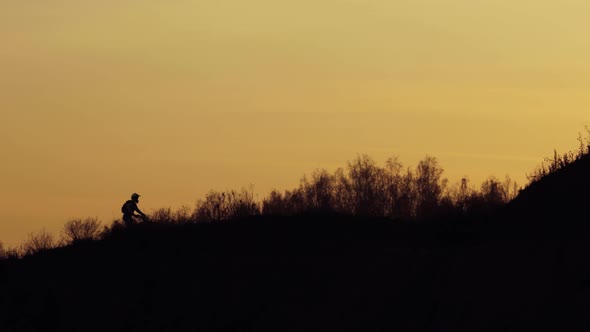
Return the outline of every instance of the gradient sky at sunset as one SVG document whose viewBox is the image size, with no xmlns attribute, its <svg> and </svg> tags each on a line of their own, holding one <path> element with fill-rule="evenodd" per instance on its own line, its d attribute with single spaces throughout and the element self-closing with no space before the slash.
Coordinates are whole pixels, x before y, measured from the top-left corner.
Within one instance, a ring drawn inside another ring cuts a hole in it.
<svg viewBox="0 0 590 332">
<path fill-rule="evenodd" d="M 143 195 L 140 206 L 146 212 L 165 206 L 191 205 L 211 189 L 238 189 L 253 183 L 260 198 L 273 189 L 294 189 L 302 175 L 317 168 L 336 169 L 359 154 L 368 154 L 381 164 L 390 156 L 398 155 L 405 166 L 413 166 L 427 154 L 437 157 L 452 183 L 467 174 L 477 185 L 489 175 L 510 176 L 524 185 L 526 175 L 556 148 L 561 151 L 576 148 L 576 136 L 588 124 L 590 97 L 590 3 L 586 0 L 286 0 L 60 0 L 42 1 L 1 0 L 0 8 L 0 240 L 11 246 L 21 242 L 29 232 L 45 228 L 56 235 L 64 222 L 73 217 L 97 216 L 107 223 L 120 216 L 120 206 L 135 190 Z"/>
</svg>

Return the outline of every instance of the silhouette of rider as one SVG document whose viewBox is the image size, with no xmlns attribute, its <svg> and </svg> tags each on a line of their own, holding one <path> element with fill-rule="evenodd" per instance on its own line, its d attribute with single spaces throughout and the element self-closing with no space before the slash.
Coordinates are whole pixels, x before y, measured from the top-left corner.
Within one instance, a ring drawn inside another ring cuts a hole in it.
<svg viewBox="0 0 590 332">
<path fill-rule="evenodd" d="M 127 226 L 134 224 L 134 220 L 133 217 L 145 218 L 147 216 L 138 208 L 137 204 L 139 200 L 140 195 L 136 193 L 132 193 L 131 200 L 127 200 L 122 207 L 123 220 Z M 135 214 L 136 211 L 139 214 Z"/>
</svg>

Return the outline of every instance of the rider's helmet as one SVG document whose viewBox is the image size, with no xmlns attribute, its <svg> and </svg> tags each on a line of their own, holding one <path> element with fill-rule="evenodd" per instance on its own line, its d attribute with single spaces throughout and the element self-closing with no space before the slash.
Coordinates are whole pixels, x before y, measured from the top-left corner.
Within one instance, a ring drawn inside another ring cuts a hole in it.
<svg viewBox="0 0 590 332">
<path fill-rule="evenodd" d="M 138 199 L 140 196 L 139 194 L 135 193 L 134 192 L 131 196 L 131 199 L 134 200 Z"/>
</svg>

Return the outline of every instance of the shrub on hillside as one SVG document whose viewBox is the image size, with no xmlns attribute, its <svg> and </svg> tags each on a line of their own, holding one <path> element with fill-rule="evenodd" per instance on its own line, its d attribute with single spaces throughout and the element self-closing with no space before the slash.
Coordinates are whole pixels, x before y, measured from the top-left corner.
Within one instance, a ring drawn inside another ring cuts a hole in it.
<svg viewBox="0 0 590 332">
<path fill-rule="evenodd" d="M 22 244 L 22 248 L 21 252 L 25 255 L 31 255 L 36 254 L 42 251 L 51 249 L 56 248 L 57 244 L 52 234 L 51 234 L 44 229 L 42 231 L 30 233 L 27 240 Z"/>
<path fill-rule="evenodd" d="M 583 158 L 590 156 L 590 127 L 586 126 L 585 131 L 586 131 L 585 136 L 579 133 L 578 138 L 579 146 L 576 151 L 569 151 L 561 154 L 554 150 L 553 157 L 545 159 L 531 174 L 527 174 L 527 178 L 530 183 L 536 182 L 546 176 L 554 173 L 564 168 L 574 162 Z"/>
<path fill-rule="evenodd" d="M 74 219 L 67 222 L 64 226 L 62 232 L 62 239 L 64 243 L 70 244 L 86 240 L 94 240 L 99 238 L 101 231 L 101 222 L 96 218 L 88 218 L 84 219 Z"/>
<path fill-rule="evenodd" d="M 194 214 L 194 220 L 198 222 L 215 222 L 248 217 L 260 215 L 260 206 L 255 200 L 253 190 L 254 189 L 250 188 L 239 191 L 233 190 L 225 192 L 220 192 L 212 191 L 207 194 L 205 200 L 197 202 L 197 207 Z"/>
<path fill-rule="evenodd" d="M 150 223 L 169 224 L 184 224 L 191 223 L 195 222 L 195 214 L 189 206 L 183 206 L 178 209 L 174 211 L 170 208 L 161 208 L 150 214 L 148 219 Z"/>
</svg>

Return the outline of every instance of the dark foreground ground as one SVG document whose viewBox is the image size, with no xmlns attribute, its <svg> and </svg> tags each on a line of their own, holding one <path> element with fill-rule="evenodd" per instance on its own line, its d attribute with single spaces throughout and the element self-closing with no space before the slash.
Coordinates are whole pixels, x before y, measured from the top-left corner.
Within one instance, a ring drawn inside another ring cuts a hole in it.
<svg viewBox="0 0 590 332">
<path fill-rule="evenodd" d="M 0 331 L 471 331 L 520 331 L 538 329 L 557 331 L 588 331 L 590 327 L 590 236 L 586 227 L 516 227 L 507 221 L 487 224 L 468 222 L 421 224 L 342 218 L 287 218 L 274 220 L 260 219 L 219 224 L 177 226 L 151 225 L 114 233 L 108 239 L 54 250 L 21 260 L 0 263 Z"/>
</svg>

